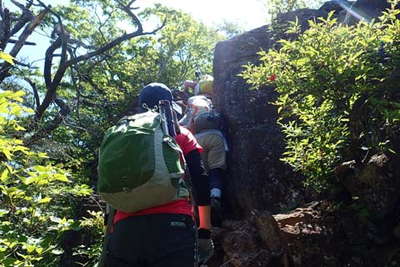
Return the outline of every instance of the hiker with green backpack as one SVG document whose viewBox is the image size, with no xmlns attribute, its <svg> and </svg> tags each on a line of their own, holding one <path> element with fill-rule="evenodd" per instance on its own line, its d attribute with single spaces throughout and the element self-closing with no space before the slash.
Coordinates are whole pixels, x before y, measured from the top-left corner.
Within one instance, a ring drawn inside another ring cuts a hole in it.
<svg viewBox="0 0 400 267">
<path fill-rule="evenodd" d="M 165 84 L 151 83 L 141 90 L 139 101 L 142 113 L 122 118 L 117 125 L 110 128 L 106 133 L 99 151 L 99 173 L 98 190 L 103 199 L 116 211 L 111 214 L 109 231 L 106 238 L 103 266 L 162 267 L 183 267 L 196 266 L 208 260 L 213 255 L 213 245 L 210 235 L 210 207 L 209 184 L 200 156 L 202 149 L 190 131 L 178 125 L 173 112 L 169 111 L 170 103 L 173 110 L 180 111 L 173 102 L 171 91 Z M 193 217 L 193 209 L 190 197 L 199 208 L 199 225 L 197 230 Z M 184 176 L 186 164 L 189 175 Z"/>
</svg>

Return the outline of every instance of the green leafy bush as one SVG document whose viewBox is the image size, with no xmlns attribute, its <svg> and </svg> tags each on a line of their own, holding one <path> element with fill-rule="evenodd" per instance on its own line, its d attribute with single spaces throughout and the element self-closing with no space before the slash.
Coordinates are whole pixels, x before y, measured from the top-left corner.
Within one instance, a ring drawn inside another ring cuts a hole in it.
<svg viewBox="0 0 400 267">
<path fill-rule="evenodd" d="M 400 12 L 394 8 L 398 1 L 392 1 L 392 9 L 388 10 L 376 21 L 370 23 L 362 22 L 354 26 L 343 25 L 337 22 L 332 12 L 328 18 L 319 18 L 319 22 L 309 20 L 310 28 L 293 41 L 280 40 L 281 48 L 260 52 L 261 65 L 247 65 L 241 75 L 254 87 L 268 84 L 276 86 L 279 96 L 276 103 L 280 117 L 279 122 L 282 127 L 286 142 L 286 151 L 281 159 L 308 177 L 306 183 L 318 190 L 325 188 L 331 179 L 336 165 L 346 160 L 358 160 L 381 151 L 395 152 L 388 138 L 390 129 L 399 124 L 400 116 L 398 89 L 400 58 L 400 21 L 396 17 Z M 298 29 L 295 23 L 290 31 Z M 361 155 L 358 159 L 356 153 Z"/>
<path fill-rule="evenodd" d="M 0 266 L 57 266 L 58 256 L 63 251 L 60 247 L 60 238 L 63 232 L 69 230 L 77 230 L 88 225 L 87 222 L 83 225 L 78 221 L 71 219 L 72 215 L 70 200 L 74 198 L 90 195 L 92 191 L 87 185 L 74 184 L 70 175 L 61 165 L 54 165 L 45 153 L 35 152 L 24 146 L 22 139 L 18 137 L 24 129 L 21 125 L 20 119 L 32 112 L 21 105 L 23 92 L 0 91 Z"/>
</svg>

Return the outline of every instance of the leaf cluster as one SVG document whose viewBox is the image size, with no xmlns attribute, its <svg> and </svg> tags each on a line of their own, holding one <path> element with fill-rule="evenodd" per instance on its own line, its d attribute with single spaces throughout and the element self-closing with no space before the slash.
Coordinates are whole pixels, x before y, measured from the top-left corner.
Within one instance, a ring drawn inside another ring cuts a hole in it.
<svg viewBox="0 0 400 267">
<path fill-rule="evenodd" d="M 20 123 L 20 118 L 28 115 L 31 111 L 21 105 L 23 92 L 1 91 L 0 96 L 0 258 L 1 266 L 55 266 L 58 259 L 58 255 L 61 250 L 59 241 L 62 234 L 68 230 L 78 230 L 80 226 L 79 221 L 74 220 L 71 208 L 71 199 L 89 195 L 93 192 L 88 186 L 72 183 L 73 177 L 62 165 L 53 164 L 45 153 L 37 152 L 25 146 L 22 139 L 18 138 L 18 133 L 24 130 Z"/>
<path fill-rule="evenodd" d="M 400 99 L 398 93 L 398 74 L 400 63 L 400 21 L 396 18 L 400 12 L 393 3 L 392 8 L 386 11 L 378 20 L 371 23 L 361 22 L 354 26 L 341 25 L 333 16 L 332 12 L 328 18 L 319 18 L 318 22 L 309 20 L 310 28 L 293 41 L 281 40 L 282 48 L 260 52 L 261 65 L 247 65 L 241 75 L 254 87 L 269 84 L 275 86 L 280 95 L 275 104 L 280 116 L 279 122 L 286 140 L 286 151 L 281 159 L 308 177 L 306 183 L 318 190 L 325 189 L 333 177 L 335 166 L 342 161 L 354 159 L 361 163 L 374 153 L 383 152 L 396 153 L 397 148 L 391 146 L 390 134 L 398 126 L 400 117 L 399 109 Z M 294 30 L 299 26 L 293 25 Z"/>
</svg>

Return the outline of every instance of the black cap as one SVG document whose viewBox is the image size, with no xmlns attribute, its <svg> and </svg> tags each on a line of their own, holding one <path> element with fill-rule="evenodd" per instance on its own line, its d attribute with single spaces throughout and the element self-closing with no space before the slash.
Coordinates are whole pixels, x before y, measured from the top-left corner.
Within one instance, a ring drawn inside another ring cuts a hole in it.
<svg viewBox="0 0 400 267">
<path fill-rule="evenodd" d="M 153 109 L 158 106 L 160 100 L 166 100 L 170 101 L 173 108 L 178 114 L 182 114 L 182 110 L 180 106 L 176 104 L 173 100 L 173 96 L 170 89 L 164 84 L 160 83 L 151 83 L 147 85 L 141 90 L 139 97 L 139 103 L 141 108 L 148 108 Z"/>
</svg>

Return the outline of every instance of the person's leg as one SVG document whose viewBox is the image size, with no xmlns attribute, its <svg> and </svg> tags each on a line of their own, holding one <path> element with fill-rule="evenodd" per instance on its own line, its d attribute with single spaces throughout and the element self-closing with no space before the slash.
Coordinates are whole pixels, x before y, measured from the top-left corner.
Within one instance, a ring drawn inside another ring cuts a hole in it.
<svg viewBox="0 0 400 267">
<path fill-rule="evenodd" d="M 196 265 L 196 228 L 192 216 L 173 214 L 162 214 L 159 218 L 159 222 L 157 231 L 160 233 L 160 238 L 153 240 L 153 249 L 149 256 L 153 255 L 151 259 L 151 267 L 168 267 L 172 266 L 177 267 L 191 267 Z"/>
<path fill-rule="evenodd" d="M 110 236 L 106 259 L 106 266 L 114 267 L 168 267 L 172 266 L 181 267 L 188 267 L 195 266 L 196 249 L 196 228 L 192 217 L 187 215 L 175 214 L 152 214 L 141 216 L 133 216 L 120 221 L 114 225 L 114 231 Z"/>
<path fill-rule="evenodd" d="M 113 255 L 110 254 L 106 256 L 105 263 L 104 267 L 141 267 L 150 266 L 143 260 L 138 259 L 135 263 L 131 262 L 125 262 L 124 259 L 122 259 L 118 258 Z"/>
<path fill-rule="evenodd" d="M 222 195 L 223 185 L 223 170 L 226 165 L 226 154 L 224 144 L 224 139 L 220 136 L 214 134 L 210 134 L 209 138 L 205 140 L 208 141 L 208 149 L 207 158 L 208 162 L 207 162 L 209 170 L 210 187 L 210 191 L 211 197 L 219 198 L 220 199 Z"/>
<path fill-rule="evenodd" d="M 214 169 L 209 170 L 210 191 L 211 205 L 211 217 L 212 225 L 215 226 L 220 226 L 222 222 L 223 213 L 222 208 L 222 200 L 221 202 L 223 187 L 223 176 L 224 172 L 221 168 L 216 168 Z"/>
<path fill-rule="evenodd" d="M 148 266 L 144 254 L 146 249 L 149 245 L 148 240 L 148 233 L 151 233 L 151 226 L 147 222 L 149 218 L 145 216 L 133 216 L 120 221 L 114 225 L 114 229 L 109 238 L 105 263 L 105 267 L 143 267 Z"/>
<path fill-rule="evenodd" d="M 220 199 L 222 195 L 223 185 L 223 170 L 220 168 L 216 168 L 214 169 L 210 169 L 209 171 L 210 191 L 210 197 L 218 198 Z"/>
</svg>

